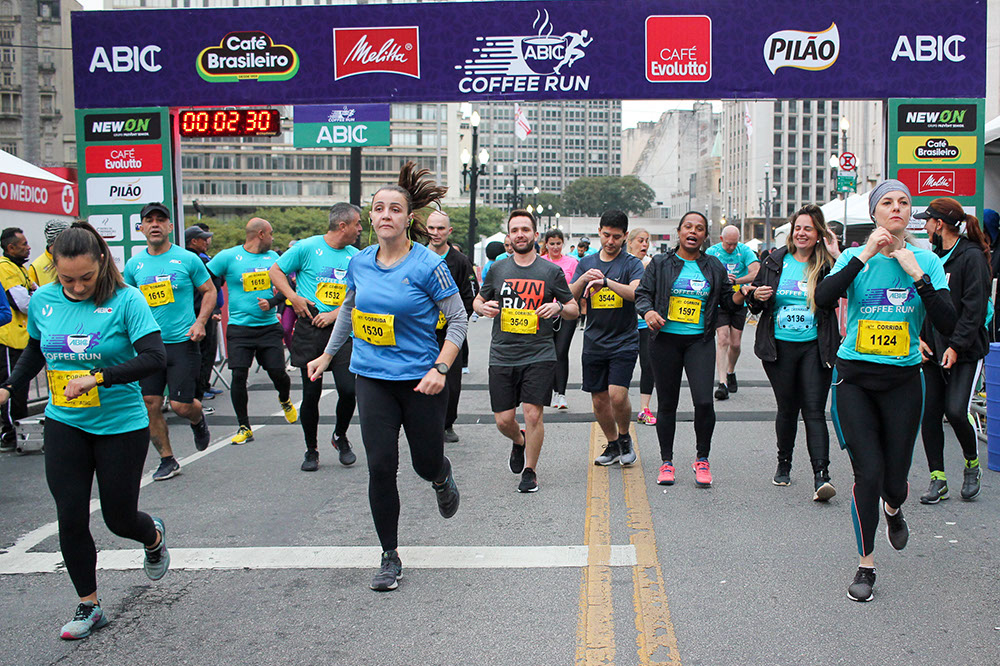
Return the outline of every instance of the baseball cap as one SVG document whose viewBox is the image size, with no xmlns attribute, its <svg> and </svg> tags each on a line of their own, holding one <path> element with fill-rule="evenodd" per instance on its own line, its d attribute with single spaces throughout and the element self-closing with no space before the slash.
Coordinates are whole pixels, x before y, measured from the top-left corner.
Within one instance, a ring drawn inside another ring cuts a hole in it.
<svg viewBox="0 0 1000 666">
<path fill-rule="evenodd" d="M 932 206 L 928 206 L 925 210 L 912 216 L 916 219 L 926 220 L 927 219 L 939 219 L 947 222 L 952 225 L 956 225 L 963 221 L 963 217 L 957 218 L 949 212 L 936 209 Z"/>
<path fill-rule="evenodd" d="M 151 213 L 155 211 L 159 211 L 170 220 L 170 213 L 168 208 L 161 202 L 153 202 L 145 205 L 140 212 L 140 220 L 146 217 Z"/>
<path fill-rule="evenodd" d="M 213 237 L 213 233 L 204 230 L 197 226 L 193 226 L 185 229 L 185 242 L 189 242 L 194 239 L 209 238 Z"/>
<path fill-rule="evenodd" d="M 578 245 L 584 245 L 589 246 L 590 242 L 589 238 L 585 237 L 578 241 Z"/>
</svg>

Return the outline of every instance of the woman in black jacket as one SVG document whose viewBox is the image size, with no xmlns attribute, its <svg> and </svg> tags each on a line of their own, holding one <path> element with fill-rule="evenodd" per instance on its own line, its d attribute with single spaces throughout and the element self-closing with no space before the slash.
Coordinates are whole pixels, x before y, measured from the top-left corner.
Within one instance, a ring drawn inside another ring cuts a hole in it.
<svg viewBox="0 0 1000 666">
<path fill-rule="evenodd" d="M 656 427 L 662 461 L 657 480 L 660 485 L 674 485 L 673 447 L 682 371 L 686 372 L 693 401 L 697 456 L 693 467 L 697 487 L 710 487 L 712 480 L 708 459 L 716 419 L 712 392 L 714 384 L 715 354 L 714 332 L 717 307 L 722 299 L 732 299 L 733 293 L 726 270 L 718 259 L 704 253 L 702 248 L 707 236 L 708 221 L 700 212 L 689 212 L 682 217 L 678 228 L 679 242 L 674 251 L 654 257 L 647 267 L 636 291 L 636 308 L 651 330 L 649 348 L 658 400 Z"/>
<path fill-rule="evenodd" d="M 948 497 L 949 491 L 944 470 L 944 435 L 942 418 L 946 416 L 963 450 L 965 465 L 961 499 L 969 501 L 980 494 L 981 469 L 978 457 L 976 432 L 968 419 L 969 403 L 988 348 L 986 321 L 991 279 L 989 242 L 976 217 L 965 214 L 960 203 L 951 197 L 932 200 L 926 210 L 913 216 L 927 221 L 925 227 L 935 252 L 943 262 L 956 315 L 954 331 L 946 336 L 926 320 L 922 329 L 920 342 L 925 380 L 925 404 L 922 422 L 922 436 L 931 476 L 929 489 L 919 498 L 922 504 L 934 504 Z M 960 225 L 964 222 L 967 236 L 960 233 Z"/>
<path fill-rule="evenodd" d="M 814 501 L 827 501 L 836 494 L 829 475 L 829 434 L 825 412 L 835 358 L 840 342 L 839 328 L 834 309 L 817 308 L 813 296 L 817 285 L 830 271 L 840 253 L 819 206 L 810 204 L 803 207 L 791 217 L 787 245 L 766 256 L 753 284 L 742 288 L 752 312 L 760 313 L 754 351 L 761 360 L 774 392 L 777 404 L 775 423 L 778 453 L 773 483 L 779 486 L 789 486 L 792 457 L 800 410 L 806 429 L 806 440 L 814 476 Z"/>
</svg>

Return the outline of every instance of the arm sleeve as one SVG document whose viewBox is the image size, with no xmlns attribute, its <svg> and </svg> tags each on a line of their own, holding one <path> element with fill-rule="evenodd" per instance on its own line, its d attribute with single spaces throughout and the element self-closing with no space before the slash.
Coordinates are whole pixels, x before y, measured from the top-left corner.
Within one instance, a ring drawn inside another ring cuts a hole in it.
<svg viewBox="0 0 1000 666">
<path fill-rule="evenodd" d="M 654 309 L 657 278 L 660 263 L 654 259 L 646 267 L 636 291 L 635 305 L 636 310 L 640 317 L 644 317 L 647 312 Z"/>
<path fill-rule="evenodd" d="M 159 331 L 155 331 L 134 341 L 133 346 L 137 355 L 124 363 L 102 369 L 105 387 L 117 384 L 123 384 L 136 381 L 166 367 L 166 354 L 164 345 Z"/>
<path fill-rule="evenodd" d="M 326 354 L 335 355 L 340 348 L 350 336 L 352 329 L 352 316 L 355 300 L 355 291 L 352 289 L 348 289 L 338 311 L 338 315 L 325 351 Z"/>
<path fill-rule="evenodd" d="M 948 289 L 934 289 L 930 287 L 922 287 L 917 289 L 932 325 L 946 337 L 951 336 L 956 327 L 956 312 L 952 302 L 950 293 Z"/>
<path fill-rule="evenodd" d="M 45 357 L 40 348 L 40 339 L 33 337 L 29 337 L 28 343 L 18 360 L 9 378 L 2 386 L 12 392 L 25 389 L 29 383 L 46 365 Z"/>
<path fill-rule="evenodd" d="M 855 256 L 849 256 L 845 252 L 837 261 L 830 274 L 820 281 L 815 290 L 814 298 L 817 308 L 830 309 L 835 307 L 839 299 L 844 295 L 855 278 L 866 265 Z"/>
<path fill-rule="evenodd" d="M 445 340 L 453 342 L 460 350 L 466 337 L 468 325 L 468 316 L 461 296 L 457 292 L 441 300 L 435 301 L 435 305 L 444 315 L 447 323 Z"/>
<path fill-rule="evenodd" d="M 14 285 L 6 293 L 9 299 L 8 303 L 22 313 L 27 313 L 31 295 L 27 288 L 22 285 Z"/>
</svg>

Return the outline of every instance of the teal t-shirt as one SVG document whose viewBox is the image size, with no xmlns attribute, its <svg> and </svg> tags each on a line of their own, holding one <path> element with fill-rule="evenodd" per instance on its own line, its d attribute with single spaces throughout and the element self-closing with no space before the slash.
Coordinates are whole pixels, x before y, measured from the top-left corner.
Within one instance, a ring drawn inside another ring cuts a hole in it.
<svg viewBox="0 0 1000 666">
<path fill-rule="evenodd" d="M 749 267 L 754 263 L 759 261 L 757 257 L 751 249 L 746 245 L 738 242 L 732 253 L 725 251 L 721 242 L 710 247 L 706 252 L 706 254 L 717 257 L 723 265 L 728 274 L 733 275 L 736 279 L 746 276 L 749 272 Z"/>
<path fill-rule="evenodd" d="M 688 335 L 704 334 L 705 328 L 705 304 L 710 292 L 710 285 L 695 260 L 683 260 L 684 264 L 671 289 L 669 309 L 668 313 L 660 313 L 668 320 L 661 330 L 669 334 Z"/>
<path fill-rule="evenodd" d="M 92 300 L 74 301 L 66 297 L 61 285 L 57 282 L 40 287 L 30 299 L 27 329 L 30 337 L 39 340 L 41 349 L 46 359 L 50 391 L 49 402 L 45 410 L 45 416 L 93 434 L 107 435 L 133 431 L 148 426 L 147 411 L 137 382 L 94 388 L 94 392 L 79 397 L 69 403 L 77 406 L 63 406 L 55 403 L 65 401 L 62 391 L 70 377 L 66 373 L 86 374 L 89 370 L 117 365 L 135 357 L 134 342 L 160 329 L 140 290 L 129 286 L 122 287 L 98 308 Z"/>
<path fill-rule="evenodd" d="M 275 262 L 285 274 L 296 273 L 296 294 L 314 303 L 320 312 L 329 312 L 339 308 L 345 295 L 347 269 L 351 257 L 358 253 L 358 249 L 350 245 L 340 249 L 332 248 L 321 234 L 297 242 Z"/>
<path fill-rule="evenodd" d="M 797 261 L 790 252 L 785 255 L 777 289 L 774 298 L 774 333 L 777 340 L 792 342 L 804 342 L 817 340 L 817 332 L 814 315 L 807 302 L 808 285 L 805 274 L 807 264 Z"/>
<path fill-rule="evenodd" d="M 837 355 L 842 359 L 908 366 L 920 364 L 919 336 L 925 315 L 925 309 L 910 276 L 901 268 L 896 260 L 879 253 L 870 259 L 848 288 L 848 314 L 847 331 Z M 932 252 L 907 244 L 907 248 L 912 250 L 919 265 L 930 278 L 934 289 L 948 289 L 947 280 L 941 260 Z M 844 250 L 831 272 L 831 276 L 843 269 L 852 258 L 860 254 L 863 247 Z"/>
<path fill-rule="evenodd" d="M 174 344 L 188 341 L 188 331 L 195 321 L 197 316 L 193 308 L 193 298 L 196 288 L 210 280 L 209 274 L 200 258 L 195 254 L 172 244 L 165 254 L 151 255 L 146 249 L 133 256 L 126 264 L 123 271 L 123 277 L 128 284 L 139 288 L 148 303 L 159 326 L 164 344 Z"/>
<path fill-rule="evenodd" d="M 237 326 L 262 327 L 278 323 L 277 309 L 273 308 L 263 312 L 258 305 L 258 298 L 270 299 L 274 294 L 268 271 L 278 258 L 277 252 L 271 251 L 259 254 L 250 253 L 240 245 L 219 252 L 209 263 L 207 267 L 212 274 L 224 279 L 228 285 L 229 305 L 229 323 Z"/>
</svg>

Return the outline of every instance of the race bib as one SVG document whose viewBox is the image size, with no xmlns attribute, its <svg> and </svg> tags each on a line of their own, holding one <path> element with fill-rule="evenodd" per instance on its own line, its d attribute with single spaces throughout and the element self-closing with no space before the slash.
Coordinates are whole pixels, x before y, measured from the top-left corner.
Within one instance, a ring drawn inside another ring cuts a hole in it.
<svg viewBox="0 0 1000 666">
<path fill-rule="evenodd" d="M 440 330 L 445 328 L 447 322 L 445 316 L 443 312 L 439 311 L 439 313 L 436 325 L 436 330 Z"/>
<path fill-rule="evenodd" d="M 355 337 L 377 346 L 395 346 L 394 323 L 394 315 L 365 313 L 354 308 L 352 315 L 353 330 Z"/>
<path fill-rule="evenodd" d="M 49 370 L 47 373 L 48 387 L 52 404 L 56 406 L 72 408 L 80 408 L 99 407 L 100 404 L 97 387 L 72 400 L 68 400 L 65 396 L 65 390 L 70 380 L 81 377 L 89 376 L 89 372 L 84 370 L 76 371 L 63 371 Z"/>
<path fill-rule="evenodd" d="M 242 280 L 243 290 L 246 292 L 258 291 L 271 289 L 271 281 L 268 271 L 264 270 L 249 272 L 242 274 Z"/>
<path fill-rule="evenodd" d="M 702 306 L 702 302 L 698 299 L 675 296 L 671 296 L 670 301 L 668 315 L 668 320 L 680 323 L 697 324 L 700 320 Z"/>
<path fill-rule="evenodd" d="M 591 307 L 595 309 L 615 309 L 623 307 L 623 300 L 621 296 L 609 288 L 605 287 L 592 294 L 591 299 Z"/>
<path fill-rule="evenodd" d="M 802 331 L 811 329 L 814 324 L 814 313 L 807 307 L 799 305 L 786 305 L 779 308 L 776 313 L 775 318 L 777 328 L 785 330 L 789 330 Z"/>
<path fill-rule="evenodd" d="M 537 314 L 534 310 L 509 308 L 503 308 L 501 312 L 500 318 L 501 331 L 509 333 L 520 334 L 535 334 L 538 330 L 538 318 Z"/>
<path fill-rule="evenodd" d="M 150 307 L 156 307 L 174 302 L 174 294 L 170 280 L 166 279 L 148 284 L 141 285 L 140 289 Z"/>
<path fill-rule="evenodd" d="M 338 307 L 342 304 L 346 294 L 346 285 L 338 283 L 328 282 L 322 282 L 317 285 L 315 294 L 318 301 L 329 306 Z"/>
<path fill-rule="evenodd" d="M 857 353 L 887 356 L 901 357 L 909 354 L 910 344 L 909 327 L 906 322 L 895 322 L 871 320 L 859 320 L 856 347 Z"/>
</svg>

